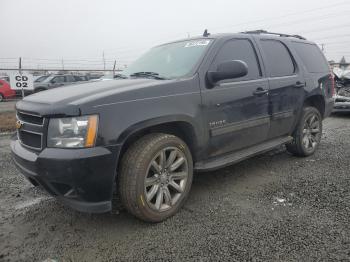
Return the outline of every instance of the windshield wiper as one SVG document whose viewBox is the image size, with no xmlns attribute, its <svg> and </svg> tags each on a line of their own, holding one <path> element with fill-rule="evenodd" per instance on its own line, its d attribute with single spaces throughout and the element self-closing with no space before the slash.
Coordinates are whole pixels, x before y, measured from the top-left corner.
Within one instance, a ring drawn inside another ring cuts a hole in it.
<svg viewBox="0 0 350 262">
<path fill-rule="evenodd" d="M 160 80 L 166 80 L 167 78 L 160 76 L 159 73 L 153 72 L 136 72 L 132 74 L 130 74 L 130 77 L 145 77 L 149 78 L 148 77 Z"/>
</svg>

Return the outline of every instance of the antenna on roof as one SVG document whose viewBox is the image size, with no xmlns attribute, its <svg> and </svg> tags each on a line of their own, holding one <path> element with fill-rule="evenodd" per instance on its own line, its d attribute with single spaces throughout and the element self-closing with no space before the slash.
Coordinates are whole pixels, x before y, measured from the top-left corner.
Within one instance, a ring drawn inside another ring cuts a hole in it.
<svg viewBox="0 0 350 262">
<path fill-rule="evenodd" d="M 209 34 L 207 29 L 206 28 L 203 34 L 203 37 L 207 37 L 211 34 L 210 33 Z"/>
</svg>

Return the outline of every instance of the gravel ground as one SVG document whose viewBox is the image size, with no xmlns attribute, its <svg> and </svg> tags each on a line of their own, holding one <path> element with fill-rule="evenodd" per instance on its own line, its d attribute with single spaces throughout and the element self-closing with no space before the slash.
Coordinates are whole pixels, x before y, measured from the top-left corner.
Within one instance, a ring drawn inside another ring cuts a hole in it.
<svg viewBox="0 0 350 262">
<path fill-rule="evenodd" d="M 58 261 L 151 261 L 155 260 L 170 261 L 176 260 L 225 261 L 350 261 L 350 255 L 350 116 L 335 116 L 324 121 L 323 142 L 315 155 L 307 158 L 297 158 L 290 155 L 283 148 L 245 161 L 233 166 L 213 172 L 196 175 L 190 197 L 182 210 L 175 216 L 160 224 L 148 224 L 138 221 L 120 208 L 112 213 L 96 215 L 79 213 L 64 207 L 45 193 L 29 185 L 16 171 L 10 157 L 8 137 L 0 137 L 0 261 L 42 261 L 46 259 L 54 259 Z"/>
<path fill-rule="evenodd" d="M 7 112 L 15 112 L 15 104 L 19 101 L 17 100 L 10 100 L 8 101 L 0 102 L 0 113 Z"/>
</svg>

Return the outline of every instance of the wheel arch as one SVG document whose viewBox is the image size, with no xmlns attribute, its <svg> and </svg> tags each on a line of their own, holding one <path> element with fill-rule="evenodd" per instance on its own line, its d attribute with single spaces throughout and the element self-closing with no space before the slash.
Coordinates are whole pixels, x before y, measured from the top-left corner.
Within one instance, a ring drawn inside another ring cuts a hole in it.
<svg viewBox="0 0 350 262">
<path fill-rule="evenodd" d="M 313 95 L 306 98 L 304 102 L 304 107 L 306 106 L 310 106 L 314 107 L 319 110 L 320 113 L 323 119 L 325 112 L 325 101 L 323 96 L 319 94 L 315 95 Z"/>
<path fill-rule="evenodd" d="M 176 136 L 183 140 L 188 146 L 194 160 L 196 159 L 196 154 L 198 146 L 198 129 L 195 125 L 189 118 L 181 116 L 174 116 L 170 117 L 164 117 L 143 121 L 134 125 L 130 127 L 121 134 L 118 139 L 117 143 L 122 145 L 118 158 L 118 166 L 121 158 L 131 144 L 143 136 L 147 134 L 154 133 L 162 133 L 171 134 Z"/>
</svg>

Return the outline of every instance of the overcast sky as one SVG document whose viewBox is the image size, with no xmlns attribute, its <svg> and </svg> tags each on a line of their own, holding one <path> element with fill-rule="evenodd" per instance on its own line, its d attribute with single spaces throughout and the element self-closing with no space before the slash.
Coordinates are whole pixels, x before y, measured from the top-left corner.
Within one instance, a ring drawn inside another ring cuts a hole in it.
<svg viewBox="0 0 350 262">
<path fill-rule="evenodd" d="M 28 65 L 44 64 L 54 66 L 59 65 L 62 58 L 66 67 L 89 66 L 102 67 L 102 57 L 103 51 L 109 67 L 115 58 L 119 65 L 127 64 L 153 45 L 180 38 L 202 34 L 203 30 L 207 27 L 210 33 L 225 32 L 236 32 L 254 29 L 265 29 L 271 31 L 302 35 L 321 44 L 325 44 L 325 53 L 329 59 L 339 60 L 343 54 L 350 62 L 350 1 L 338 0 L 296 0 L 292 1 L 270 0 L 247 0 L 243 1 L 221 0 L 210 1 L 206 0 L 178 0 L 174 1 L 158 0 L 137 1 L 133 0 L 125 1 L 99 0 L 0 0 L 1 19 L 0 28 L 1 35 L 0 48 L 0 67 L 13 65 L 16 60 L 12 59 L 22 56 L 24 61 Z"/>
</svg>

